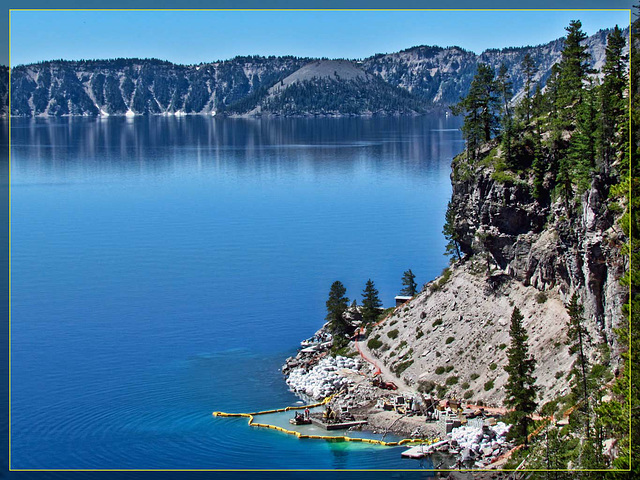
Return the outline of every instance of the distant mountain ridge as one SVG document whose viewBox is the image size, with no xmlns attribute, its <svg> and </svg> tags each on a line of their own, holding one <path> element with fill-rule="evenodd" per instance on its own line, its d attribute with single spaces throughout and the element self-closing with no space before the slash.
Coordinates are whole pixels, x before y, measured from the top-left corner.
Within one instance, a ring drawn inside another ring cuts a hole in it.
<svg viewBox="0 0 640 480">
<path fill-rule="evenodd" d="M 524 94 L 524 77 L 521 66 L 523 57 L 528 53 L 539 67 L 535 80 L 544 86 L 553 64 L 559 61 L 564 42 L 563 38 L 537 46 L 486 50 L 479 55 L 457 47 L 417 46 L 396 53 L 375 55 L 360 61 L 281 57 L 244 56 L 226 61 L 187 66 L 154 59 L 126 59 L 79 61 L 51 61 L 14 67 L 11 72 L 11 115 L 18 116 L 87 116 L 169 114 L 286 115 L 375 115 L 419 114 L 430 110 L 446 108 L 466 95 L 480 61 L 497 68 L 504 62 L 512 79 L 516 99 Z M 595 69 L 603 64 L 608 30 L 602 30 L 586 39 Z M 6 106 L 8 78 L 6 72 L 0 72 L 0 101 Z"/>
</svg>

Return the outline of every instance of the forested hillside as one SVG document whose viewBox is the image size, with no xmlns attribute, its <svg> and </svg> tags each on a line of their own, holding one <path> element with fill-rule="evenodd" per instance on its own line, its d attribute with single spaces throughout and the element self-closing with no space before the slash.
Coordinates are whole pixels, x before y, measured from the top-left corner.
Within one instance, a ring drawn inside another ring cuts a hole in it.
<svg viewBox="0 0 640 480">
<path fill-rule="evenodd" d="M 154 59 L 127 59 L 72 61 L 53 60 L 36 64 L 15 66 L 11 73 L 11 114 L 17 116 L 188 114 L 351 115 L 392 114 L 414 114 L 437 108 L 442 109 L 456 102 L 468 92 L 479 62 L 496 68 L 503 63 L 511 77 L 515 100 L 524 96 L 526 74 L 521 60 L 528 55 L 538 67 L 532 81 L 535 86 L 543 87 L 551 74 L 552 66 L 559 61 L 564 39 L 559 39 L 540 46 L 488 50 L 479 55 L 454 47 L 445 48 L 429 46 L 414 47 L 397 53 L 374 56 L 360 61 L 315 59 L 291 57 L 237 57 L 230 60 L 187 66 Z M 294 73 L 318 62 L 348 63 L 363 74 L 356 78 L 322 74 L 296 82 L 277 95 L 273 95 L 272 88 Z M 591 66 L 597 68 L 603 64 L 607 31 L 600 31 L 586 40 Z M 5 77 L 0 79 L 0 93 L 8 90 Z"/>
</svg>

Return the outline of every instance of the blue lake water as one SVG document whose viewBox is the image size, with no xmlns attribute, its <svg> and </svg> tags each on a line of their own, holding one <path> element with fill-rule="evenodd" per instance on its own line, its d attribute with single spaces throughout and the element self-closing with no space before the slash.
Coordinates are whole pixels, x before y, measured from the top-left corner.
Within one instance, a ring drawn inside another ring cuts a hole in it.
<svg viewBox="0 0 640 480">
<path fill-rule="evenodd" d="M 301 340 L 322 326 L 329 287 L 335 279 L 345 283 L 348 297 L 360 299 L 367 278 L 373 279 L 386 307 L 400 291 L 402 272 L 410 267 L 421 284 L 435 277 L 447 264 L 441 230 L 450 190 L 450 161 L 463 148 L 458 119 L 434 116 L 410 118 L 245 120 L 204 118 L 13 119 L 11 133 L 11 452 L 12 468 L 130 469 L 307 468 L 349 469 L 420 468 L 419 462 L 400 459 L 401 449 L 297 439 L 277 432 L 247 427 L 245 419 L 212 418 L 211 411 L 253 411 L 292 405 L 298 400 L 287 388 L 279 369 Z"/>
</svg>

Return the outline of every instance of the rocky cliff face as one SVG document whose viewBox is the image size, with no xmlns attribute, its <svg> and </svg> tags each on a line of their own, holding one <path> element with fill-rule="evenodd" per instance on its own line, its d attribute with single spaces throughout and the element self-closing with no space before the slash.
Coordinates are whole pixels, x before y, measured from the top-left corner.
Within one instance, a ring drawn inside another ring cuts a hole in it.
<svg viewBox="0 0 640 480">
<path fill-rule="evenodd" d="M 584 306 L 586 317 L 591 320 L 593 332 L 603 336 L 613 346 L 614 339 L 613 328 L 620 326 L 622 304 L 625 297 L 625 288 L 618 283 L 626 266 L 620 252 L 625 239 L 609 199 L 610 184 L 601 177 L 594 178 L 590 188 L 582 194 L 577 209 L 568 209 L 560 199 L 553 202 L 538 201 L 533 198 L 530 179 L 515 179 L 511 181 L 496 181 L 493 167 L 480 165 L 463 177 L 456 177 L 456 165 L 454 164 L 452 204 L 456 214 L 455 227 L 461 238 L 461 247 L 467 254 L 480 253 L 488 254 L 490 263 L 518 281 L 542 291 L 557 290 L 562 300 L 567 303 L 574 292 L 578 294 Z"/>
<path fill-rule="evenodd" d="M 551 66 L 560 59 L 563 41 L 559 39 L 540 46 L 485 51 L 480 55 L 455 47 L 446 48 L 427 46 L 416 47 L 393 54 L 377 55 L 361 61 L 330 61 L 291 57 L 237 57 L 228 61 L 186 66 L 157 60 L 125 59 L 89 61 L 53 61 L 15 67 L 12 71 L 11 115 L 23 116 L 158 114 L 210 114 L 214 113 L 299 115 L 310 114 L 395 114 L 420 113 L 428 107 L 443 108 L 456 102 L 467 93 L 479 62 L 487 63 L 497 68 L 504 62 L 513 82 L 516 101 L 524 93 L 524 78 L 521 68 L 522 59 L 528 52 L 539 67 L 534 81 L 544 85 L 550 73 Z M 593 65 L 597 67 L 603 63 L 607 31 L 601 31 L 587 39 Z M 329 71 L 310 79 L 307 71 L 332 62 Z M 294 86 L 288 96 L 274 95 L 279 86 Z M 8 90 L 6 76 L 0 76 L 0 95 Z M 300 79 L 286 85 L 282 82 L 288 78 Z M 329 89 L 330 95 L 321 95 Z"/>
<path fill-rule="evenodd" d="M 372 353 L 407 383 L 424 390 L 437 389 L 440 395 L 498 404 L 504 400 L 506 349 L 509 343 L 509 323 L 513 308 L 518 306 L 525 318 L 524 323 L 529 335 L 530 352 L 535 356 L 541 404 L 569 390 L 568 372 L 573 361 L 565 344 L 568 318 L 565 306 L 575 292 L 580 297 L 592 343 L 587 352 L 591 362 L 603 362 L 613 372 L 621 358 L 613 329 L 627 325 L 621 310 L 627 291 L 620 283 L 626 261 L 620 252 L 626 238 L 618 224 L 620 210 L 609 196 L 609 190 L 614 180 L 596 176 L 575 207 L 569 207 L 561 200 L 535 200 L 532 195 L 533 179 L 523 174 L 516 176 L 498 175 L 491 159 L 492 153 L 485 150 L 482 160 L 470 163 L 461 156 L 454 160 L 452 175 L 454 224 L 465 259 L 457 263 L 442 277 L 428 284 L 422 292 L 372 331 L 369 336 L 382 344 L 372 343 Z"/>
</svg>

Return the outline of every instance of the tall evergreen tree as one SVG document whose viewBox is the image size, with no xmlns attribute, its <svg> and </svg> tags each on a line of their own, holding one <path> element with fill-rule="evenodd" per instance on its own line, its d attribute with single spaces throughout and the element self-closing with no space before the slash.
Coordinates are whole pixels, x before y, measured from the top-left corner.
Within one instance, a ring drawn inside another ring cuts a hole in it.
<svg viewBox="0 0 640 480">
<path fill-rule="evenodd" d="M 403 273 L 402 283 L 404 286 L 400 293 L 403 295 L 411 296 L 415 296 L 417 292 L 417 285 L 415 281 L 415 276 L 410 268 Z"/>
<path fill-rule="evenodd" d="M 559 108 L 562 120 L 570 122 L 574 117 L 574 112 L 573 107 L 582 101 L 583 93 L 583 85 L 589 73 L 594 73 L 589 64 L 590 56 L 587 46 L 584 42 L 588 36 L 581 30 L 582 25 L 579 20 L 573 20 L 566 29 L 567 33 L 560 63 L 559 90 Z"/>
<path fill-rule="evenodd" d="M 623 127 L 626 123 L 627 117 L 627 103 L 624 97 L 624 93 L 627 87 L 626 64 L 629 55 L 622 55 L 627 42 L 626 41 L 617 25 L 607 39 L 607 46 L 605 52 L 605 63 L 602 69 L 603 81 L 600 89 L 601 121 L 602 126 L 601 131 L 600 148 L 603 164 L 603 169 L 607 174 L 618 152 L 622 152 L 628 140 L 628 135 L 624 134 Z"/>
<path fill-rule="evenodd" d="M 531 422 L 530 415 L 534 412 L 537 405 L 535 400 L 538 388 L 535 384 L 536 380 L 533 374 L 535 367 L 535 358 L 528 353 L 528 336 L 522 322 L 524 318 L 516 306 L 511 317 L 510 335 L 511 341 L 507 353 L 508 363 L 504 368 L 508 375 L 508 379 L 505 387 L 506 393 L 505 404 L 513 409 L 512 416 L 517 428 L 516 438 L 527 445 L 528 426 Z"/>
<path fill-rule="evenodd" d="M 544 96 L 541 88 L 539 82 L 536 86 L 533 96 L 531 100 L 531 116 L 536 117 L 543 113 L 544 105 Z"/>
<path fill-rule="evenodd" d="M 576 181 L 579 193 L 583 191 L 589 186 L 591 179 L 591 174 L 595 169 L 596 165 L 597 147 L 597 133 L 599 130 L 599 115 L 596 103 L 597 99 L 595 86 L 583 92 L 583 101 L 575 107 L 575 129 L 570 139 L 567 154 L 572 166 L 572 176 Z"/>
<path fill-rule="evenodd" d="M 556 179 L 561 195 L 564 200 L 565 206 L 569 206 L 569 201 L 573 195 L 573 165 L 571 161 L 568 157 L 564 156 L 560 158 Z"/>
<path fill-rule="evenodd" d="M 575 398 L 582 402 L 581 410 L 585 415 L 587 437 L 590 437 L 589 418 L 588 365 L 584 350 L 589 337 L 588 332 L 584 324 L 583 309 L 582 305 L 578 303 L 578 296 L 574 293 L 567 308 L 569 315 L 569 319 L 567 335 L 569 349 L 569 353 L 573 355 L 577 353 L 578 357 L 574 363 L 571 370 L 571 377 L 573 381 L 572 388 L 572 392 Z"/>
<path fill-rule="evenodd" d="M 445 255 L 449 255 L 453 261 L 461 258 L 461 254 L 459 244 L 460 237 L 455 228 L 455 220 L 456 216 L 453 204 L 449 200 L 445 216 L 445 222 L 442 233 L 443 233 L 448 242 L 445 248 Z"/>
<path fill-rule="evenodd" d="M 346 296 L 346 289 L 340 281 L 335 281 L 331 286 L 328 299 L 326 302 L 327 314 L 326 319 L 329 323 L 329 328 L 332 333 L 337 334 L 346 334 L 351 333 L 349 326 L 344 317 L 346 311 L 350 300 Z"/>
<path fill-rule="evenodd" d="M 496 81 L 496 87 L 500 95 L 502 103 L 502 144 L 506 162 L 510 165 L 512 158 L 512 150 L 513 124 L 512 113 L 510 109 L 509 104 L 513 96 L 513 86 L 506 66 L 503 62 L 500 67 Z"/>
<path fill-rule="evenodd" d="M 489 141 L 499 129 L 500 97 L 496 81 L 494 69 L 487 64 L 479 63 L 477 72 L 472 81 L 468 95 L 461 99 L 459 103 L 450 108 L 455 115 L 464 114 L 464 122 L 462 128 L 462 132 L 466 142 L 468 158 L 473 159 L 477 158 L 477 150 L 482 142 Z"/>
<path fill-rule="evenodd" d="M 370 278 L 366 283 L 366 285 L 362 295 L 363 298 L 362 303 L 362 310 L 363 323 L 370 323 L 375 321 L 378 317 L 380 312 L 379 309 L 383 304 L 379 298 L 379 293 L 375 286 L 373 281 Z"/>
<path fill-rule="evenodd" d="M 524 112 L 524 117 L 527 123 L 530 121 L 532 102 L 531 98 L 532 94 L 533 79 L 537 71 L 537 67 L 529 53 L 527 53 L 523 59 L 522 64 L 522 68 L 525 78 L 525 95 L 522 100 L 521 104 Z"/>
</svg>

